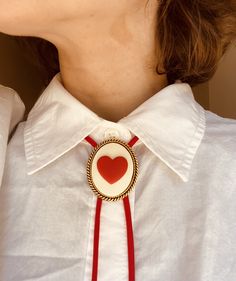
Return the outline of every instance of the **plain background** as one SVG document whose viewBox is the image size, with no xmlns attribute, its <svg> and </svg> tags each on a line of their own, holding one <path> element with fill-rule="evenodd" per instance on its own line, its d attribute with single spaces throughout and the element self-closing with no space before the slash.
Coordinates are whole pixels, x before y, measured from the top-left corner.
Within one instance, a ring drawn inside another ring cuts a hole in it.
<svg viewBox="0 0 236 281">
<path fill-rule="evenodd" d="M 26 113 L 28 113 L 34 104 L 40 94 L 44 90 L 39 71 L 25 59 L 18 46 L 12 38 L 12 37 L 2 33 L 0 33 L 0 60 L 1 64 L 0 71 L 0 84 L 10 87 L 18 92 L 26 106 Z M 206 83 L 204 83 L 192 88 L 196 100 L 207 110 L 209 110 L 223 117 L 236 119 L 236 46 L 232 45 L 220 61 L 217 71 L 212 79 Z"/>
</svg>

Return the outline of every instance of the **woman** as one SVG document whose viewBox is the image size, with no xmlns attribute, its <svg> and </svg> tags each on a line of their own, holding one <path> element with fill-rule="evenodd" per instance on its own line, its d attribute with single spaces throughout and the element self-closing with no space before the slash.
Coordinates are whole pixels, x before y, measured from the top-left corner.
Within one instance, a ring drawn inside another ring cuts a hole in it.
<svg viewBox="0 0 236 281">
<path fill-rule="evenodd" d="M 24 105 L 15 91 L 4 86 L 0 88 L 1 101 L 2 179 L 0 195 L 0 280 L 7 281 L 39 280 L 43 281 L 107 280 L 127 281 L 141 280 L 154 281 L 236 281 L 236 204 L 236 120 L 224 118 L 204 109 L 194 99 L 191 86 L 207 81 L 212 77 L 222 56 L 236 37 L 236 12 L 235 1 L 221 0 L 172 1 L 137 0 L 121 1 L 44 1 L 38 2 L 26 0 L 18 2 L 14 1 L 1 1 L 0 30 L 10 35 L 42 38 L 52 43 L 58 51 L 59 67 L 24 121 Z M 51 63 L 48 59 L 47 70 L 52 73 Z"/>
</svg>

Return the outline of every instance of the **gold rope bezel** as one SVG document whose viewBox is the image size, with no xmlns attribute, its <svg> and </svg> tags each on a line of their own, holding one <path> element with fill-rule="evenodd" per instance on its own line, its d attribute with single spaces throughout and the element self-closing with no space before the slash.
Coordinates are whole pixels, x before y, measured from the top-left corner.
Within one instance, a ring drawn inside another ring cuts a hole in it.
<svg viewBox="0 0 236 281">
<path fill-rule="evenodd" d="M 115 137 L 111 137 L 107 139 L 98 144 L 93 150 L 90 155 L 87 164 L 87 177 L 89 185 L 92 190 L 96 195 L 97 196 L 103 200 L 110 201 L 117 201 L 122 199 L 128 195 L 134 188 L 134 186 L 137 180 L 138 172 L 138 163 L 137 158 L 131 147 L 125 142 Z M 131 156 L 133 163 L 133 168 L 134 166 L 132 177 L 128 186 L 122 193 L 116 196 L 111 197 L 106 195 L 99 191 L 93 181 L 91 173 L 92 162 L 95 156 L 95 155 L 100 148 L 105 145 L 113 142 L 117 143 L 123 146 L 128 151 Z"/>
</svg>

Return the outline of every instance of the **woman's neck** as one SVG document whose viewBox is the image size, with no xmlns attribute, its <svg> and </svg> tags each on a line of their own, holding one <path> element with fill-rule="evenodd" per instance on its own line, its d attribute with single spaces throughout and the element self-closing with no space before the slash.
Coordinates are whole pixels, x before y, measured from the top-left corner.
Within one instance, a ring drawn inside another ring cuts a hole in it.
<svg viewBox="0 0 236 281">
<path fill-rule="evenodd" d="M 150 6 L 146 13 L 142 11 L 136 11 L 136 13 L 118 15 L 120 16 L 101 19 L 96 19 L 96 15 L 91 15 L 90 20 L 81 21 L 77 24 L 73 23 L 73 28 L 70 28 L 71 23 L 67 25 L 64 23 L 61 29 L 57 26 L 57 32 L 60 31 L 57 35 L 48 37 L 56 46 L 58 50 L 61 76 L 64 87 L 77 99 L 94 112 L 104 119 L 115 122 L 127 115 L 146 100 L 166 86 L 168 84 L 166 75 L 158 75 L 155 70 L 156 64 L 156 52 L 157 48 L 155 19 L 157 10 Z"/>
</svg>

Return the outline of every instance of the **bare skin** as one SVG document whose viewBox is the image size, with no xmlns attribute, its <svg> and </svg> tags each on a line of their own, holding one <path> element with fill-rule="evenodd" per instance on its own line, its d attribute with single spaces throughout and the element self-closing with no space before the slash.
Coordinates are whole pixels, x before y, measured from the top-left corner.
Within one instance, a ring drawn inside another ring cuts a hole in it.
<svg viewBox="0 0 236 281">
<path fill-rule="evenodd" d="M 127 115 L 146 100 L 169 84 L 166 75 L 158 75 L 155 70 L 156 64 L 156 54 L 159 45 L 156 36 L 156 21 L 158 5 L 158 1 L 150 0 L 146 7 L 145 1 L 137 0 L 121 0 L 117 1 L 103 0 L 101 2 L 93 0 L 87 1 L 78 0 L 58 1 L 56 7 L 53 1 L 41 4 L 29 2 L 30 0 L 22 0 L 21 5 L 27 5 L 28 11 L 22 11 L 21 6 L 12 10 L 10 15 L 1 17 L 0 11 L 0 31 L 13 35 L 38 36 L 51 42 L 58 48 L 61 76 L 64 87 L 77 99 L 102 118 L 115 122 Z M 3 1 L 6 6 L 12 5 Z M 36 13 L 34 5 L 38 5 Z"/>
</svg>

